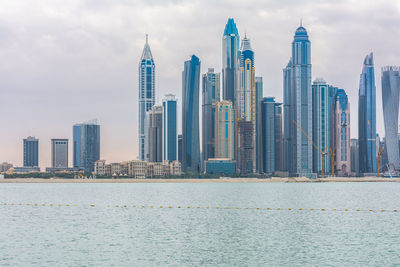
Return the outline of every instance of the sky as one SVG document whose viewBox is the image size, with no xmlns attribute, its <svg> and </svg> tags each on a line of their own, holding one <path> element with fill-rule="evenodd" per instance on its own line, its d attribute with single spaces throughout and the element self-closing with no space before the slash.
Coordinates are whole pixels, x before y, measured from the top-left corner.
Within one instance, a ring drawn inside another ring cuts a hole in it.
<svg viewBox="0 0 400 267">
<path fill-rule="evenodd" d="M 291 54 L 291 41 L 301 18 L 311 40 L 312 78 L 323 77 L 329 84 L 345 89 L 349 97 L 351 107 L 351 137 L 357 137 L 358 96 L 359 78 L 364 58 L 370 51 L 374 52 L 377 105 L 377 132 L 384 137 L 381 92 L 381 66 L 400 65 L 400 0 L 339 0 L 333 1 L 311 0 L 245 0 L 67 0 L 0 0 L 0 162 L 6 161 L 18 166 L 22 165 L 23 157 L 22 140 L 28 136 L 39 137 L 39 163 L 42 168 L 51 166 L 51 138 L 70 138 L 69 155 L 72 166 L 72 124 L 96 118 L 101 126 L 101 158 L 113 162 L 136 159 L 138 151 L 138 65 L 145 41 L 145 34 L 149 34 L 149 42 L 156 65 L 156 101 L 161 102 L 164 95 L 170 93 L 177 94 L 179 105 L 181 100 L 181 75 L 184 61 L 194 54 L 201 59 L 201 74 L 211 67 L 220 72 L 222 63 L 222 34 L 228 18 L 234 18 L 242 38 L 246 32 L 255 53 L 256 75 L 264 78 L 264 96 L 275 96 L 278 102 L 283 100 L 283 83 L 282 70 L 287 64 Z"/>
</svg>

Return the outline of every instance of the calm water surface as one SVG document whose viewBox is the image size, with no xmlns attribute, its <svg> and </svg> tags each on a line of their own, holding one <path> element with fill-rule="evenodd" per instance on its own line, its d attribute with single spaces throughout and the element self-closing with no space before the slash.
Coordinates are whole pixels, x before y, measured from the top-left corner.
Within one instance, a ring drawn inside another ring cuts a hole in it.
<svg viewBox="0 0 400 267">
<path fill-rule="evenodd" d="M 0 203 L 8 203 L 0 206 L 0 266 L 150 266 L 163 265 L 186 266 L 208 265 L 233 266 L 385 266 L 400 265 L 400 212 L 368 212 L 369 209 L 400 210 L 400 183 L 342 183 L 300 184 L 234 183 L 219 183 L 197 184 L 184 183 L 144 184 L 0 184 Z M 352 211 L 331 211 L 335 208 L 343 210 L 347 208 Z M 282 210 L 264 210 L 267 208 L 281 208 Z M 27 207 L 25 203 L 38 204 Z M 325 208 L 326 211 L 310 210 Z M 244 209 L 245 207 L 261 209 Z M 301 211 L 297 208 L 309 209 Z"/>
</svg>

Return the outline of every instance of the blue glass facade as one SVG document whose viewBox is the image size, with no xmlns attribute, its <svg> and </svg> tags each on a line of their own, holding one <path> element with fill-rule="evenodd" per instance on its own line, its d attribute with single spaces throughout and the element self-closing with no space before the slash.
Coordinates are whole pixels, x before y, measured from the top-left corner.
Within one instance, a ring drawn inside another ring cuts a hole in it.
<svg viewBox="0 0 400 267">
<path fill-rule="evenodd" d="M 74 167 L 77 168 L 83 169 L 88 172 L 93 172 L 95 160 L 96 161 L 100 159 L 100 125 L 89 123 L 87 124 L 77 124 L 73 126 L 74 160 Z"/>
<path fill-rule="evenodd" d="M 220 73 L 214 73 L 214 69 L 209 68 L 207 73 L 202 75 L 202 162 L 209 159 L 215 157 L 215 121 L 216 105 L 218 101 L 220 101 Z"/>
<path fill-rule="evenodd" d="M 400 76 L 400 67 L 389 66 L 382 68 L 382 101 L 384 120 L 386 144 L 386 149 L 389 163 L 394 165 L 396 168 L 400 168 L 400 158 L 398 142 L 398 120 L 399 108 Z"/>
<path fill-rule="evenodd" d="M 290 174 L 295 175 L 308 175 L 313 172 L 313 151 L 312 144 L 306 136 L 297 128 L 296 124 L 303 129 L 304 133 L 312 139 L 312 98 L 311 75 L 311 46 L 306 29 L 301 26 L 296 30 L 292 44 L 292 57 L 284 71 L 284 96 L 285 128 L 284 132 L 285 138 L 284 142 L 285 148 L 285 156 L 287 163 L 286 167 Z"/>
<path fill-rule="evenodd" d="M 235 107 L 235 93 L 237 86 L 238 79 L 237 78 L 238 65 L 239 47 L 239 40 L 240 40 L 237 28 L 233 18 L 229 18 L 227 23 L 225 27 L 223 38 L 223 46 L 222 50 L 223 56 L 222 63 L 222 67 L 223 99 L 231 101 Z"/>
<path fill-rule="evenodd" d="M 376 173 L 376 155 L 376 92 L 374 71 L 373 52 L 366 56 L 364 62 L 362 72 L 360 76 L 359 97 L 358 129 L 359 139 L 359 169 L 361 173 Z"/>
<path fill-rule="evenodd" d="M 174 95 L 166 95 L 163 101 L 163 160 L 167 160 L 171 162 L 178 159 L 178 146 L 177 123 L 177 100 Z"/>
<path fill-rule="evenodd" d="M 276 117 L 275 110 L 276 103 L 273 97 L 262 98 L 261 105 L 261 136 L 262 136 L 260 144 L 261 156 L 261 160 L 260 173 L 271 173 L 275 172 L 275 150 L 276 146 L 275 142 L 276 138 L 275 121 Z"/>
<path fill-rule="evenodd" d="M 184 62 L 184 70 L 182 74 L 182 139 L 182 168 L 184 172 L 200 173 L 200 151 L 199 128 L 199 93 L 200 71 L 200 62 L 199 58 L 192 54 L 191 60 Z"/>
<path fill-rule="evenodd" d="M 39 150 L 38 146 L 39 140 L 33 137 L 29 137 L 25 139 L 23 139 L 23 163 L 24 167 L 38 167 L 39 165 L 38 160 L 39 162 Z"/>
<path fill-rule="evenodd" d="M 326 173 L 330 171 L 330 166 L 331 166 L 328 152 L 331 147 L 330 142 L 330 132 L 335 129 L 330 127 L 331 125 L 331 115 L 333 114 L 330 109 L 329 94 L 329 87 L 325 81 L 321 78 L 314 81 L 312 88 L 312 95 L 313 111 L 312 115 L 313 121 L 313 132 L 312 139 L 314 143 L 320 150 L 319 152 L 317 148 L 313 147 L 313 169 L 315 173 L 322 173 L 322 157 L 321 152 L 325 153 L 324 154 L 324 172 Z"/>
<path fill-rule="evenodd" d="M 235 161 L 227 160 L 220 160 L 214 159 L 205 162 L 205 173 L 210 174 L 232 175 L 236 173 L 236 163 Z"/>
<path fill-rule="evenodd" d="M 150 111 L 155 103 L 155 66 L 154 62 L 148 41 L 147 34 L 146 37 L 146 41 L 139 64 L 138 72 L 139 92 L 139 156 L 140 160 L 146 160 L 146 143 L 145 145 L 147 132 L 145 128 L 145 122 L 146 112 Z"/>
</svg>

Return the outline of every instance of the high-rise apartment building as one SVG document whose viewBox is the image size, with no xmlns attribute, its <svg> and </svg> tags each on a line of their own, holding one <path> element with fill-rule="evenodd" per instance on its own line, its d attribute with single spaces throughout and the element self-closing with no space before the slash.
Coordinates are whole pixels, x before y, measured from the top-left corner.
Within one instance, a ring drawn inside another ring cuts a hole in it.
<svg viewBox="0 0 400 267">
<path fill-rule="evenodd" d="M 271 173 L 275 172 L 275 160 L 276 156 L 275 154 L 276 142 L 275 144 L 276 139 L 275 132 L 276 134 L 275 125 L 276 125 L 275 120 L 276 119 L 275 112 L 276 105 L 274 97 L 267 97 L 262 99 L 261 103 L 260 122 L 260 136 L 261 134 L 260 143 L 260 147 L 259 151 L 258 156 L 261 162 L 259 172 L 272 174 Z"/>
<path fill-rule="evenodd" d="M 97 124 L 97 120 L 93 120 L 91 121 L 79 124 L 75 124 L 73 127 L 73 156 L 74 168 L 79 168 L 84 170 L 88 172 L 93 172 L 94 168 L 94 163 L 100 159 L 100 125 Z"/>
<path fill-rule="evenodd" d="M 232 101 L 224 100 L 216 103 L 215 120 L 215 158 L 225 158 L 234 159 L 234 110 L 232 105 Z"/>
<path fill-rule="evenodd" d="M 238 116 L 242 120 L 251 122 L 253 126 L 253 130 L 252 139 L 254 149 L 253 150 L 253 172 L 257 171 L 256 170 L 256 150 L 256 114 L 257 110 L 256 99 L 255 73 L 254 58 L 254 53 L 252 49 L 250 44 L 250 40 L 245 36 L 241 43 L 240 56 L 240 85 L 238 88 L 236 95 L 236 108 Z"/>
<path fill-rule="evenodd" d="M 338 89 L 336 94 L 335 109 L 334 115 L 335 117 L 335 125 L 334 129 L 335 133 L 336 145 L 336 170 L 339 176 L 348 176 L 351 172 L 351 167 L 350 128 L 350 104 L 346 92 L 342 89 Z"/>
<path fill-rule="evenodd" d="M 239 44 L 240 39 L 237 28 L 233 18 L 229 18 L 224 30 L 222 50 L 222 83 L 223 99 L 231 101 L 235 108 L 235 93 L 238 86 L 237 84 L 239 81 L 238 76 L 238 72 L 239 68 L 238 66 Z"/>
<path fill-rule="evenodd" d="M 215 157 L 215 120 L 216 106 L 218 101 L 220 101 L 220 73 L 214 73 L 214 68 L 209 68 L 207 73 L 202 75 L 202 141 L 202 160 L 205 161 L 209 159 Z"/>
<path fill-rule="evenodd" d="M 146 152 L 145 151 L 145 137 L 146 133 L 145 124 L 145 117 L 147 112 L 151 109 L 155 102 L 155 66 L 153 58 L 148 41 L 148 37 L 146 34 L 146 42 L 142 54 L 139 65 L 138 72 L 139 76 L 138 80 L 139 84 L 139 159 L 144 161 Z"/>
<path fill-rule="evenodd" d="M 163 128 L 162 130 L 163 123 L 162 118 L 163 120 L 163 109 L 161 105 L 154 105 L 150 111 L 149 110 L 147 115 L 148 123 L 148 154 L 149 152 L 148 158 L 150 162 L 162 162 L 162 150 L 163 146 L 162 142 L 163 138 L 162 134 Z"/>
<path fill-rule="evenodd" d="M 163 107 L 163 121 L 162 125 L 163 137 L 163 158 L 162 156 L 163 161 L 167 160 L 170 162 L 174 161 L 178 159 L 178 149 L 177 118 L 178 120 L 177 113 L 177 100 L 174 94 L 167 94 L 164 98 L 162 103 Z"/>
<path fill-rule="evenodd" d="M 256 163 L 256 171 L 260 173 L 260 167 L 259 169 L 260 162 L 259 157 L 260 139 L 259 134 L 260 130 L 259 123 L 260 118 L 260 114 L 261 108 L 260 110 L 261 101 L 263 97 L 263 78 L 261 77 L 255 77 L 255 82 L 256 102 L 256 107 L 255 105 L 256 113 L 256 121 L 255 119 L 256 125 L 256 137 L 255 135 L 256 141 L 256 152 L 257 156 Z"/>
<path fill-rule="evenodd" d="M 184 63 L 184 70 L 182 74 L 182 152 L 182 168 L 184 172 L 200 173 L 200 151 L 199 128 L 199 93 L 200 71 L 200 62 L 199 58 L 192 54 L 192 58 Z"/>
<path fill-rule="evenodd" d="M 39 140 L 34 137 L 30 136 L 24 139 L 23 140 L 23 166 L 26 167 L 38 167 L 39 165 Z"/>
<path fill-rule="evenodd" d="M 307 175 L 313 171 L 313 149 L 312 144 L 309 140 L 298 127 L 300 127 L 312 140 L 312 97 L 311 74 L 311 46 L 306 29 L 301 25 L 296 30 L 292 44 L 292 56 L 287 66 L 283 69 L 284 79 L 284 133 L 285 159 L 289 173 L 293 175 Z"/>
<path fill-rule="evenodd" d="M 358 139 L 351 139 L 350 141 L 351 157 L 351 161 L 350 159 L 351 165 L 351 170 L 352 174 L 357 175 L 359 175 L 359 148 Z"/>
<path fill-rule="evenodd" d="M 400 67 L 391 66 L 387 66 L 382 68 L 382 101 L 384 121 L 385 133 L 385 140 L 387 154 L 389 163 L 394 165 L 396 168 L 400 168 L 400 155 L 398 141 L 398 120 L 399 108 L 400 76 Z"/>
<path fill-rule="evenodd" d="M 243 174 L 248 174 L 253 173 L 254 169 L 254 157 L 253 159 L 254 153 L 253 130 L 253 122 L 249 121 L 238 119 L 237 124 L 237 134 L 238 144 L 237 161 L 237 165 L 238 173 Z"/>
<path fill-rule="evenodd" d="M 331 167 L 329 154 L 330 142 L 330 131 L 333 130 L 330 126 L 331 115 L 329 112 L 329 103 L 328 92 L 329 88 L 326 82 L 322 78 L 318 78 L 313 82 L 312 89 L 312 127 L 313 125 L 312 138 L 314 144 L 317 148 L 313 147 L 313 169 L 315 173 L 322 173 L 322 159 L 324 162 L 324 172 L 327 173 L 329 172 Z"/>
<path fill-rule="evenodd" d="M 283 119 L 282 114 L 282 103 L 276 103 L 275 106 L 275 170 L 278 171 L 282 171 L 284 170 L 283 145 L 283 140 L 282 123 Z"/>
<path fill-rule="evenodd" d="M 360 76 L 358 113 L 359 157 L 359 167 L 361 173 L 376 173 L 376 107 L 376 92 L 374 70 L 373 52 L 365 57 L 362 72 Z"/>
<path fill-rule="evenodd" d="M 52 168 L 68 168 L 68 139 L 51 139 L 51 152 L 52 164 Z"/>
</svg>

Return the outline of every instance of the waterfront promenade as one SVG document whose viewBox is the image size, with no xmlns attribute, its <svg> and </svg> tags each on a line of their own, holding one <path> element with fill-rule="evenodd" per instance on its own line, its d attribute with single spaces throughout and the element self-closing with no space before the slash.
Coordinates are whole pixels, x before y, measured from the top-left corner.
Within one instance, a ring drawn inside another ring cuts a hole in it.
<svg viewBox="0 0 400 267">
<path fill-rule="evenodd" d="M 38 178 L 14 178 L 0 179 L 0 183 L 315 183 L 338 182 L 400 182 L 400 178 L 389 178 L 367 177 L 341 177 L 310 179 L 305 177 L 287 178 L 280 178 L 276 177 L 264 179 L 252 178 L 232 178 L 210 179 L 138 179 L 127 178 L 111 179 L 68 179 L 55 177 L 50 179 Z"/>
</svg>

